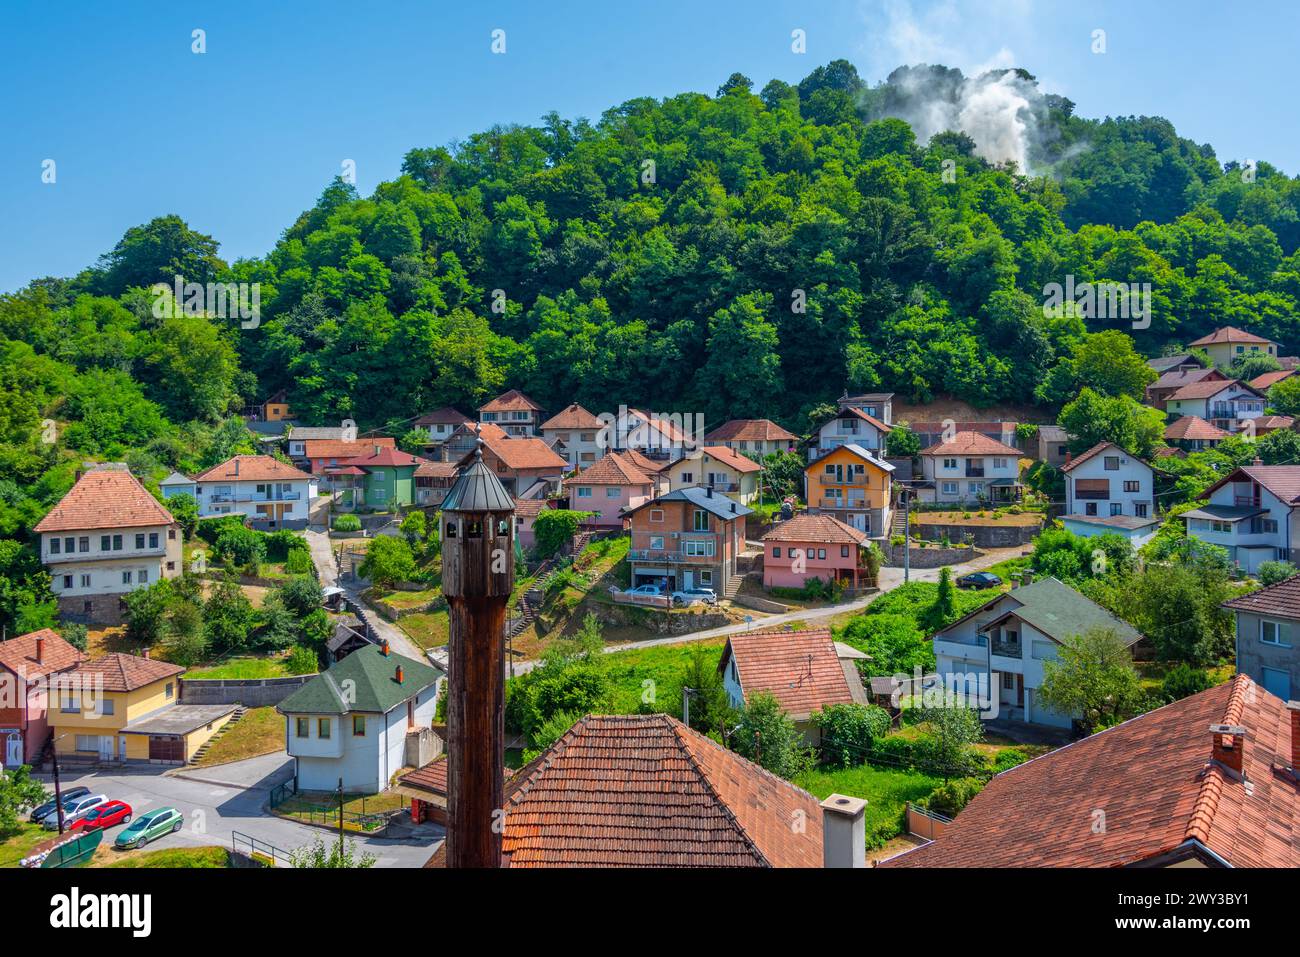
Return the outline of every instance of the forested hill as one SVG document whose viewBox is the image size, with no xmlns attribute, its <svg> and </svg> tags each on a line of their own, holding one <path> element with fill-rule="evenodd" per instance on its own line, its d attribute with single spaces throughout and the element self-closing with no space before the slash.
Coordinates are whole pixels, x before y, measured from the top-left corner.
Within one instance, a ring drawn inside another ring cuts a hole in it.
<svg viewBox="0 0 1300 957">
<path fill-rule="evenodd" d="M 1129 320 L 1088 324 L 1131 331 L 1137 351 L 1151 355 L 1227 324 L 1253 330 L 1300 351 L 1300 184 L 1263 163 L 1248 171 L 1183 138 L 1162 118 L 1082 119 L 1065 98 L 1044 95 L 1023 71 L 988 75 L 977 82 L 1019 109 L 970 118 L 970 79 L 943 67 L 902 68 L 880 86 L 867 87 L 850 64 L 837 60 L 793 85 L 732 76 L 714 93 L 626 101 L 592 122 L 549 115 L 536 126 L 493 128 L 448 148 L 416 148 L 405 155 L 401 176 L 365 196 L 335 179 L 264 258 L 224 264 L 217 242 L 169 215 L 132 229 L 94 266 L 73 279 L 44 279 L 0 300 L 0 424 L 8 441 L 0 455 L 0 478 L 22 482 L 41 476 L 22 449 L 40 450 L 39 421 L 60 422 L 60 448 L 90 455 L 146 454 L 165 468 L 209 458 L 236 439 L 219 424 L 245 403 L 284 387 L 303 419 L 382 427 L 444 404 L 469 410 L 506 386 L 519 386 L 551 409 L 575 400 L 597 411 L 624 402 L 662 410 L 702 411 L 710 425 L 737 416 L 767 416 L 801 429 L 811 409 L 850 389 L 888 389 L 918 402 L 942 392 L 976 404 L 1026 401 L 1085 332 L 1082 320 L 1044 318 L 1043 286 L 1068 279 L 1152 284 L 1151 328 L 1132 332 Z M 155 319 L 149 284 L 184 279 L 260 283 L 262 316 L 256 329 L 200 316 Z M 982 124 L 920 141 L 905 116 Z M 1026 171 L 996 160 L 1002 134 L 1012 134 Z"/>
</svg>

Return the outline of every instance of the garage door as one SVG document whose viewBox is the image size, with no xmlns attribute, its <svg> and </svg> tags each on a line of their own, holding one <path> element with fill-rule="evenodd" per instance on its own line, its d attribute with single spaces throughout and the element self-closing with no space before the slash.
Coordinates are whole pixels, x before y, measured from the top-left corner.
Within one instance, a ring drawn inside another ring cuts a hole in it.
<svg viewBox="0 0 1300 957">
<path fill-rule="evenodd" d="M 155 760 L 184 762 L 184 740 L 181 736 L 169 735 L 149 735 L 149 759 Z"/>
</svg>

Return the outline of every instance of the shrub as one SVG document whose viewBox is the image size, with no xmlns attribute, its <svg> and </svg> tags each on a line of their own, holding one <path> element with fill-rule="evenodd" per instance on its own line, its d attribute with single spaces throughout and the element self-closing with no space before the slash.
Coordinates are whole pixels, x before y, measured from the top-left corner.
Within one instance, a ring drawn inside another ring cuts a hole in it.
<svg viewBox="0 0 1300 957">
<path fill-rule="evenodd" d="M 292 648 L 286 662 L 286 668 L 291 675 L 299 675 L 312 674 L 318 672 L 319 664 L 317 654 L 310 648 L 298 644 Z"/>
<path fill-rule="evenodd" d="M 231 563 L 242 568 L 252 568 L 266 561 L 267 553 L 266 535 L 242 525 L 230 525 L 221 530 L 213 547 L 214 553 L 219 561 Z"/>
<path fill-rule="evenodd" d="M 308 549 L 295 549 L 289 553 L 284 564 L 286 573 L 297 575 L 311 575 L 314 571 L 314 566 Z"/>
<path fill-rule="evenodd" d="M 351 513 L 344 513 L 336 516 L 333 521 L 333 529 L 340 532 L 355 532 L 360 530 L 362 526 L 359 517 Z"/>
<path fill-rule="evenodd" d="M 739 724 L 731 738 L 731 745 L 736 752 L 777 775 L 788 779 L 812 765 L 812 751 L 803 746 L 802 737 L 796 728 L 793 720 L 783 711 L 775 698 L 768 694 L 756 694 L 741 712 Z"/>
<path fill-rule="evenodd" d="M 885 735 L 891 726 L 890 714 L 878 706 L 851 703 L 826 706 L 812 715 L 812 720 L 820 730 L 822 758 L 828 763 L 843 767 L 862 763 L 871 752 L 874 742 Z"/>
<path fill-rule="evenodd" d="M 69 623 L 62 626 L 60 630 L 61 637 L 79 651 L 86 652 L 88 644 L 88 628 L 84 624 L 76 623 Z"/>
<path fill-rule="evenodd" d="M 1268 561 L 1261 563 L 1256 574 L 1262 585 L 1269 586 L 1286 580 L 1296 575 L 1298 570 L 1294 564 L 1286 561 Z"/>
<path fill-rule="evenodd" d="M 996 774 L 1010 769 L 1029 760 L 1029 755 L 1021 748 L 1009 747 L 998 752 L 992 764 L 992 771 Z"/>
<path fill-rule="evenodd" d="M 214 545 L 223 531 L 230 528 L 245 528 L 243 517 L 236 515 L 228 515 L 226 516 L 200 519 L 195 530 L 196 536 L 210 545 Z"/>
<path fill-rule="evenodd" d="M 411 580 L 415 575 L 417 570 L 413 553 L 404 539 L 388 536 L 379 536 L 372 541 L 365 558 L 358 569 L 360 575 L 371 580 L 374 585 L 382 589 L 390 589 L 397 583 Z"/>
<path fill-rule="evenodd" d="M 1165 698 L 1170 701 L 1175 701 L 1208 689 L 1211 685 L 1211 680 L 1205 672 L 1186 663 L 1180 663 L 1168 672 L 1162 682 L 1161 689 Z"/>
<path fill-rule="evenodd" d="M 973 777 L 952 779 L 939 786 L 922 804 L 926 809 L 950 818 L 955 817 L 982 789 L 984 785 L 982 781 Z"/>
<path fill-rule="evenodd" d="M 163 579 L 147 587 L 130 592 L 125 596 L 127 637 L 145 644 L 151 645 L 163 638 L 166 632 L 166 614 L 172 595 L 171 580 Z"/>
</svg>

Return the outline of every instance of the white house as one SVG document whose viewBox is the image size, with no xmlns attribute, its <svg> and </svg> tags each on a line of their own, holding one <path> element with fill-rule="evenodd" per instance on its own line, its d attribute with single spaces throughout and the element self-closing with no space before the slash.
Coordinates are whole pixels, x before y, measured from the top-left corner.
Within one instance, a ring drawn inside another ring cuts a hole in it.
<svg viewBox="0 0 1300 957">
<path fill-rule="evenodd" d="M 768 419 L 732 419 L 703 436 L 708 445 L 723 446 L 737 452 L 757 454 L 761 458 L 779 452 L 793 451 L 799 440 L 797 436 Z"/>
<path fill-rule="evenodd" d="M 838 401 L 838 405 L 841 410 L 852 408 L 862 412 L 889 425 L 893 423 L 892 412 L 892 403 L 893 393 L 873 393 L 850 395 L 845 392 Z"/>
<path fill-rule="evenodd" d="M 1060 714 L 1035 699 L 1044 677 L 1044 662 L 1058 660 L 1058 650 L 1065 640 L 1094 628 L 1114 629 L 1129 646 L 1141 639 L 1136 630 L 1078 592 L 1052 577 L 1003 593 L 932 636 L 938 676 L 944 687 L 979 699 L 982 715 L 1067 729 L 1076 715 Z"/>
<path fill-rule="evenodd" d="M 356 650 L 280 702 L 276 709 L 286 718 L 286 750 L 294 760 L 298 790 L 327 792 L 337 789 L 341 778 L 345 792 L 374 794 L 387 790 L 396 772 L 406 765 L 419 766 L 420 737 L 431 734 L 442 671 L 429 665 L 391 652 L 387 645 L 367 645 Z"/>
<path fill-rule="evenodd" d="M 688 415 L 652 413 L 633 408 L 620 407 L 618 415 L 603 414 L 606 447 L 615 451 L 635 450 L 653 461 L 677 461 L 702 444 L 702 429 L 695 428 Z"/>
<path fill-rule="evenodd" d="M 1155 469 L 1111 442 L 1101 442 L 1061 467 L 1065 477 L 1066 497 L 1064 525 L 1076 534 L 1091 536 L 1112 533 L 1123 534 L 1136 544 L 1143 544 L 1153 536 L 1156 526 L 1156 507 L 1154 493 Z"/>
<path fill-rule="evenodd" d="M 1267 399 L 1260 391 L 1238 380 L 1217 381 L 1204 380 L 1183 386 L 1166 399 L 1165 411 L 1172 422 L 1185 416 L 1194 416 L 1207 421 L 1218 428 L 1231 433 L 1243 431 L 1245 420 L 1256 419 L 1264 414 Z"/>
<path fill-rule="evenodd" d="M 918 490 L 918 499 L 937 503 L 972 504 L 987 501 L 1014 501 L 1020 495 L 1019 468 L 1019 450 L 980 433 L 969 431 L 959 431 L 949 439 L 935 444 L 921 451 L 924 485 Z"/>
<path fill-rule="evenodd" d="M 841 409 L 835 416 L 821 425 L 809 450 L 808 458 L 811 463 L 833 449 L 850 443 L 883 457 L 887 436 L 893 429 L 884 420 L 851 406 Z"/>
<path fill-rule="evenodd" d="M 662 474 L 667 477 L 671 490 L 690 486 L 711 487 L 745 504 L 752 504 L 758 497 L 761 466 L 749 457 L 722 446 L 706 446 L 688 454 L 662 470 Z"/>
<path fill-rule="evenodd" d="M 601 434 L 604 424 L 599 418 L 577 403 L 573 403 L 541 424 L 540 430 L 543 441 L 566 460 L 570 469 L 584 469 L 601 459 L 607 450 Z"/>
<path fill-rule="evenodd" d="M 412 427 L 424 429 L 428 435 L 423 447 L 427 450 L 436 449 L 448 440 L 457 428 L 472 422 L 469 418 L 452 407 L 443 407 L 414 419 Z"/>
<path fill-rule="evenodd" d="M 271 529 L 306 527 L 311 502 L 317 493 L 317 478 L 267 455 L 237 455 L 197 476 L 195 480 L 200 518 L 237 514 L 247 516 L 253 526 Z"/>
<path fill-rule="evenodd" d="M 170 498 L 176 495 L 187 494 L 193 497 L 197 497 L 197 487 L 194 480 L 176 470 L 160 482 L 160 491 L 164 499 Z"/>
<path fill-rule="evenodd" d="M 1232 561 L 1248 574 L 1254 574 L 1263 562 L 1273 560 L 1300 561 L 1300 465 L 1265 466 L 1256 464 L 1236 469 L 1206 491 L 1208 503 L 1178 516 L 1185 521 L 1188 536 L 1226 548 Z"/>
</svg>

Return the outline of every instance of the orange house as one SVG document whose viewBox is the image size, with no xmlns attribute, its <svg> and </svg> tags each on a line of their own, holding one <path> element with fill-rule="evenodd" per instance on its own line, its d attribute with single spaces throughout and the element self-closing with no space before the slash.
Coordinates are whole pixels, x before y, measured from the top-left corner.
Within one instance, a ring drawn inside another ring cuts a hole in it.
<svg viewBox="0 0 1300 957">
<path fill-rule="evenodd" d="M 832 448 L 805 466 L 804 491 L 809 513 L 831 515 L 853 528 L 875 538 L 885 537 L 889 529 L 891 505 L 893 466 L 853 443 Z"/>
<path fill-rule="evenodd" d="M 733 595 L 739 584 L 737 558 L 746 545 L 746 517 L 754 510 L 712 489 L 692 486 L 675 490 L 625 511 L 631 526 L 631 540 L 628 558 L 633 586 L 655 584 L 669 591 L 694 588 L 712 588 L 720 597 Z"/>
</svg>

